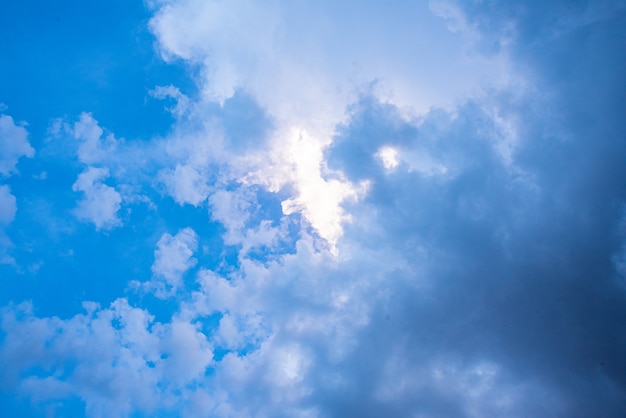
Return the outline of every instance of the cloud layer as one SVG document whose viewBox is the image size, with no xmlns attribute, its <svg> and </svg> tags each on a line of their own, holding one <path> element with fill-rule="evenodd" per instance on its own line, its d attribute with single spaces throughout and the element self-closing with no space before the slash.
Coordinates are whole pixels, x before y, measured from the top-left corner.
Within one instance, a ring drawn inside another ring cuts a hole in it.
<svg viewBox="0 0 626 418">
<path fill-rule="evenodd" d="M 82 193 L 72 213 L 98 230 L 140 230 L 132 212 L 142 212 L 149 221 L 141 244 L 149 247 L 148 266 L 142 277 L 128 277 L 127 293 L 104 303 L 83 302 L 83 311 L 67 317 L 39 314 L 30 302 L 8 304 L 2 309 L 0 356 L 2 390 L 31 399 L 34 409 L 64 415 L 77 399 L 86 416 L 344 417 L 505 417 L 622 416 L 626 413 L 625 162 L 626 6 L 623 2 L 554 2 L 545 7 L 530 3 L 431 1 L 431 11 L 399 1 L 396 9 L 324 3 L 233 2 L 149 1 L 154 14 L 150 25 L 165 60 L 181 59 L 197 72 L 198 97 L 186 96 L 173 86 L 154 89 L 153 96 L 175 101 L 170 111 L 176 121 L 168 135 L 144 141 L 115 139 L 87 112 L 74 123 L 56 121 L 60 142 L 73 137 L 78 175 L 70 189 Z M 33 156 L 24 128 L 3 117 L 18 145 L 10 145 L 4 176 L 14 173 L 19 156 Z M 0 225 L 13 222 L 17 202 L 8 186 L 1 185 Z M 213 248 L 205 228 L 214 223 L 218 244 Z"/>
</svg>

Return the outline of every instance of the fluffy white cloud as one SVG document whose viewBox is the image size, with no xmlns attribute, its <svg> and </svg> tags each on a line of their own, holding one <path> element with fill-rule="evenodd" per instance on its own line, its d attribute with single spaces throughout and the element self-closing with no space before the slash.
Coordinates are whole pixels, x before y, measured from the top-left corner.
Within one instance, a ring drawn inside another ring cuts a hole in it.
<svg viewBox="0 0 626 418">
<path fill-rule="evenodd" d="M 172 0 L 155 3 L 156 11 L 150 25 L 159 40 L 164 56 L 203 63 L 205 67 L 205 89 L 209 96 L 225 101 L 239 87 L 251 90 L 273 115 L 309 124 L 316 120 L 327 125 L 329 116 L 335 123 L 363 83 L 381 79 L 394 97 L 409 96 L 411 100 L 403 101 L 424 111 L 431 105 L 444 103 L 471 89 L 482 78 L 498 73 L 499 69 L 477 57 L 473 60 L 466 54 L 463 36 L 448 31 L 443 20 L 434 17 L 426 4 L 413 5 L 405 3 L 398 7 L 352 2 L 337 4 L 330 2 L 301 2 L 296 5 L 285 1 L 262 3 L 246 0 L 224 3 L 216 1 Z M 431 42 L 437 38 L 436 48 Z"/>
<path fill-rule="evenodd" d="M 112 134 L 108 133 L 104 136 L 104 131 L 90 113 L 82 113 L 77 121 L 70 127 L 66 127 L 75 139 L 79 141 L 78 150 L 78 157 L 81 162 L 88 165 L 101 163 L 109 158 L 117 148 L 118 142 Z"/>
<path fill-rule="evenodd" d="M 154 291 L 157 296 L 163 298 L 174 294 L 182 283 L 182 278 L 186 271 L 193 267 L 197 262 L 193 255 L 197 248 L 197 234 L 190 228 L 184 228 L 173 236 L 168 233 L 163 234 L 157 243 L 157 247 L 154 253 L 154 262 L 152 266 L 152 271 L 155 277 L 152 281 L 144 284 L 150 290 Z"/>
<path fill-rule="evenodd" d="M 223 224 L 226 229 L 225 239 L 225 243 L 231 245 L 241 243 L 244 239 L 246 225 L 249 223 L 249 219 L 259 207 L 256 203 L 254 194 L 245 188 L 234 191 L 219 190 L 210 196 L 211 214 L 211 218 Z"/>
<path fill-rule="evenodd" d="M 209 189 L 207 183 L 207 179 L 202 176 L 196 169 L 188 165 L 176 165 L 175 170 L 165 170 L 161 171 L 159 176 L 167 188 L 168 192 L 174 199 L 178 203 L 182 205 L 187 203 L 196 206 L 202 202 L 207 198 Z"/>
<path fill-rule="evenodd" d="M 121 224 L 121 220 L 116 216 L 121 206 L 122 199 L 120 194 L 112 187 L 107 185 L 103 182 L 109 175 L 109 170 L 105 168 L 89 167 L 79 175 L 76 181 L 72 186 L 72 190 L 78 192 L 82 192 L 85 197 L 78 201 L 78 205 L 74 212 L 77 217 L 82 220 L 94 223 L 97 229 L 109 229 Z"/>
<path fill-rule="evenodd" d="M 21 368 L 45 362 L 45 370 L 50 372 L 50 376 L 31 375 L 21 381 L 20 390 L 41 401 L 52 400 L 72 395 L 81 397 L 86 405 L 86 413 L 90 416 L 126 416 L 138 409 L 154 414 L 158 409 L 171 407 L 175 399 L 174 394 L 185 389 L 185 385 L 200 377 L 212 360 L 212 353 L 203 335 L 198 333 L 194 324 L 178 321 L 167 324 L 154 323 L 152 318 L 146 311 L 129 306 L 125 299 L 118 299 L 105 309 L 93 303 L 84 303 L 87 312 L 65 320 L 54 318 L 36 318 L 30 305 L 26 304 L 2 311 L 2 329 L 10 335 L 0 349 L 0 358 L 7 367 L 3 376 L 3 383 L 13 382 Z"/>
<path fill-rule="evenodd" d="M 9 176 L 16 173 L 16 168 L 19 158 L 24 156 L 29 157 L 33 157 L 35 152 L 28 141 L 28 131 L 22 126 L 15 124 L 12 117 L 7 115 L 2 114 L 0 117 L 0 175 Z"/>
</svg>

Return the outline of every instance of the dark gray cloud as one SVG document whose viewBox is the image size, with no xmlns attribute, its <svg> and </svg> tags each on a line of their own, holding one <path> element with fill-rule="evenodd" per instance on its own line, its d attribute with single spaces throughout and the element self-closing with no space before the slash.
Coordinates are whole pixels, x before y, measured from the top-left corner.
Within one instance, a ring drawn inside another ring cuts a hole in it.
<svg viewBox="0 0 626 418">
<path fill-rule="evenodd" d="M 359 214 L 346 236 L 351 240 L 405 254 L 414 268 L 407 278 L 389 277 L 390 307 L 377 306 L 378 321 L 368 326 L 352 366 L 367 376 L 353 375 L 361 390 L 351 396 L 328 399 L 331 415 L 342 416 L 351 408 L 365 407 L 360 416 L 408 416 L 414 412 L 432 416 L 624 416 L 626 410 L 626 293 L 613 259 L 621 250 L 626 183 L 625 64 L 626 15 L 618 2 L 611 14 L 606 3 L 601 16 L 589 16 L 592 5 L 581 2 L 507 4 L 499 1 L 462 4 L 467 20 L 480 30 L 484 39 L 499 41 L 504 28 L 516 28 L 506 47 L 531 87 L 526 92 L 502 91 L 465 104 L 450 113 L 434 110 L 420 120 L 406 121 L 395 107 L 365 96 L 353 109 L 353 117 L 339 132 L 328 152 L 328 163 L 354 180 L 372 179 L 366 208 L 351 208 Z M 437 387 L 434 377 L 419 374 L 437 358 L 450 367 L 492 362 L 502 368 L 490 394 L 503 397 L 518 393 L 521 397 L 506 405 L 485 396 L 473 412 L 467 405 L 468 388 L 462 396 L 452 396 L 448 388 Z M 365 359 L 381 359 L 389 354 L 400 355 L 406 364 L 396 378 L 408 373 L 422 384 L 389 402 L 363 400 L 374 382 L 381 382 L 381 369 Z M 402 162 L 395 170 L 386 170 L 373 155 L 382 146 L 395 146 L 402 156 L 420 151 L 447 166 L 447 173 L 427 176 Z M 515 144 L 509 158 L 497 150 L 515 133 Z M 368 224 L 378 224 L 377 235 L 366 233 Z M 554 20 L 571 22 L 553 29 Z M 513 132 L 504 128 L 501 121 L 510 121 Z"/>
</svg>

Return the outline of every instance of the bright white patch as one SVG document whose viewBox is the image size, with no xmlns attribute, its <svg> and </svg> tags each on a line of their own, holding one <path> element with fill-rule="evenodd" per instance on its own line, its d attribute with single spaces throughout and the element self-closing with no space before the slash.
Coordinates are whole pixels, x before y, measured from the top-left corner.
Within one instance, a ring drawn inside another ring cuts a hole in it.
<svg viewBox="0 0 626 418">
<path fill-rule="evenodd" d="M 206 98 L 222 102 L 230 97 L 237 88 L 243 87 L 254 94 L 267 109 L 282 122 L 290 122 L 292 126 L 315 119 L 340 118 L 347 104 L 353 100 L 363 86 L 371 85 L 372 80 L 380 80 L 387 97 L 395 102 L 425 111 L 432 105 L 448 102 L 462 94 L 469 92 L 482 80 L 492 80 L 502 77 L 497 59 L 473 59 L 469 56 L 462 35 L 449 32 L 444 20 L 434 15 L 425 2 L 416 2 L 407 7 L 389 8 L 380 3 L 370 2 L 349 8 L 341 2 L 285 1 L 259 2 L 244 0 L 224 2 L 213 0 L 161 0 L 148 2 L 157 10 L 148 25 L 157 38 L 163 57 L 168 60 L 179 58 L 202 65 L 204 78 L 202 88 Z M 433 47 L 431 39 L 437 39 L 437 47 Z"/>
<path fill-rule="evenodd" d="M 388 146 L 386 146 L 379 149 L 376 155 L 381 161 L 383 165 L 387 170 L 391 170 L 395 168 L 399 165 L 398 152 L 397 150 Z"/>
<path fill-rule="evenodd" d="M 16 166 L 20 157 L 24 156 L 29 157 L 33 157 L 35 152 L 27 140 L 28 134 L 27 130 L 23 127 L 15 124 L 12 118 L 7 115 L 0 115 L 0 175 L 8 176 L 16 172 Z"/>
<path fill-rule="evenodd" d="M 340 205 L 346 200 L 358 198 L 365 190 L 365 186 L 355 187 L 348 182 L 337 179 L 324 179 L 323 174 L 323 142 L 307 135 L 306 131 L 294 129 L 286 150 L 285 160 L 291 163 L 292 169 L 293 182 L 297 191 L 297 195 L 282 202 L 282 211 L 287 215 L 300 211 L 322 237 L 329 243 L 331 252 L 336 253 L 336 245 L 343 232 L 342 222 L 349 221 L 350 217 L 344 211 Z"/>
<path fill-rule="evenodd" d="M 117 215 L 122 200 L 120 195 L 114 188 L 104 184 L 102 181 L 109 176 L 109 170 L 105 168 L 88 167 L 88 169 L 80 174 L 78 178 L 72 187 L 72 191 L 79 191 L 84 193 L 84 198 L 78 202 L 78 206 L 75 211 L 76 216 L 80 219 L 94 223 L 97 230 L 102 229 L 108 229 L 122 224 Z"/>
</svg>

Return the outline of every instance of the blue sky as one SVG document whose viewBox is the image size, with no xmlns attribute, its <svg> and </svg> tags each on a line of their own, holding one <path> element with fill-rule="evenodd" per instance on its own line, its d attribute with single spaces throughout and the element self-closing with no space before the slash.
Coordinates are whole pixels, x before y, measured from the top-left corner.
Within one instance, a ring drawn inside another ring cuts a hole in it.
<svg viewBox="0 0 626 418">
<path fill-rule="evenodd" d="M 431 0 L 386 2 L 155 0 L 95 1 L 11 2 L 0 13 L 0 299 L 0 416 L 172 417 L 545 417 L 626 415 L 626 50 L 626 2 L 618 0 L 532 2 Z"/>
</svg>

